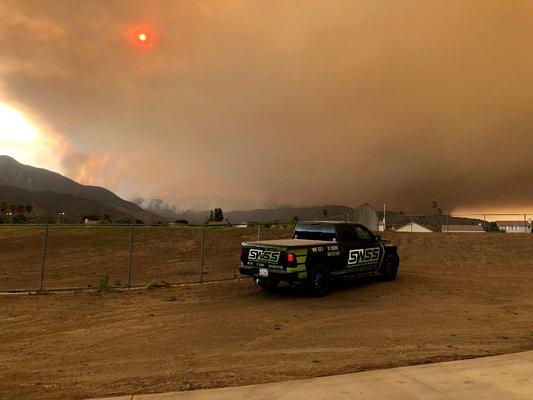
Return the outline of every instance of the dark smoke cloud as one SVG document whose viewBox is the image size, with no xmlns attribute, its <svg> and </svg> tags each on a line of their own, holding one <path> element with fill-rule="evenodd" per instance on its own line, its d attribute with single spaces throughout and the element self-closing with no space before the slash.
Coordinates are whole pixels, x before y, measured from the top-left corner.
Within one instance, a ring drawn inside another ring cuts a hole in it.
<svg viewBox="0 0 533 400">
<path fill-rule="evenodd" d="M 340 203 L 354 206 L 366 200 L 377 205 L 386 202 L 396 209 L 423 210 L 435 199 L 447 210 L 462 208 L 531 207 L 533 191 L 533 3 L 526 1 L 301 1 L 189 1 L 166 2 L 125 1 L 4 1 L 0 6 L 0 70 L 4 95 L 12 102 L 26 105 L 55 128 L 78 153 L 67 157 L 64 171 L 75 177 L 82 165 L 92 183 L 108 186 L 128 195 L 164 198 L 180 208 L 222 206 L 226 208 L 258 207 L 279 204 L 307 204 Z M 128 29 L 139 23 L 152 25 L 156 39 L 152 49 L 137 49 L 127 40 Z"/>
</svg>

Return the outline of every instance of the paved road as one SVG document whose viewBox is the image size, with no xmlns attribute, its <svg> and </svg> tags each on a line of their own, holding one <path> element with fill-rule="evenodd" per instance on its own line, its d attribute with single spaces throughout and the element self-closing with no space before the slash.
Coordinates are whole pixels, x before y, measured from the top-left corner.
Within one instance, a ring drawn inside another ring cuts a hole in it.
<svg viewBox="0 0 533 400">
<path fill-rule="evenodd" d="M 237 387 L 145 395 L 133 395 L 112 398 L 116 400 L 265 400 L 354 400 L 464 400 L 480 399 L 485 400 L 533 400 L 533 351 L 498 356 L 425 365 L 388 369 L 294 381 Z"/>
</svg>

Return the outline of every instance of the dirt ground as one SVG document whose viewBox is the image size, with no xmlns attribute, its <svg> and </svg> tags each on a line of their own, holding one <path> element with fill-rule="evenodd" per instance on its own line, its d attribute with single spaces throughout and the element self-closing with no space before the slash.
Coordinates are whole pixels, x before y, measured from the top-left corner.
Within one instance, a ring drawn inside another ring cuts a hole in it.
<svg viewBox="0 0 533 400">
<path fill-rule="evenodd" d="M 118 226 L 50 226 L 45 265 L 45 288 L 92 287 L 97 286 L 101 275 L 108 275 L 111 285 L 126 286 L 129 264 L 128 260 L 129 250 L 130 227 Z M 198 282 L 200 275 L 200 247 L 202 232 L 201 227 L 167 227 L 137 226 L 133 232 L 132 285 L 143 286 L 153 280 L 171 283 Z M 0 226 L 0 290 L 21 289 L 34 290 L 39 289 L 44 227 L 24 226 Z M 206 228 L 204 234 L 203 258 L 204 264 L 202 269 L 203 281 L 232 278 L 239 263 L 241 242 L 257 239 L 257 228 L 231 228 L 210 226 Z M 293 231 L 287 229 L 262 227 L 261 239 L 271 239 L 289 237 Z"/>
<path fill-rule="evenodd" d="M 246 279 L 164 289 L 121 292 L 105 294 L 75 293 L 0 296 L 0 399 L 59 399 L 170 391 L 257 383 L 351 372 L 370 369 L 482 356 L 533 349 L 533 234 L 406 234 L 386 235 L 400 246 L 401 266 L 397 281 L 389 282 L 367 279 L 340 284 L 325 298 L 308 298 L 299 290 L 285 287 L 274 293 L 263 292 Z"/>
</svg>

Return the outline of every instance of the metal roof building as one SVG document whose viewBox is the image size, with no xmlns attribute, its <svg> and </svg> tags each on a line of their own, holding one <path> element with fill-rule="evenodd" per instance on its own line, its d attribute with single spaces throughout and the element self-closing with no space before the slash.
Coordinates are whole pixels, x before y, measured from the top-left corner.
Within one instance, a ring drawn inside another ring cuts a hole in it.
<svg viewBox="0 0 533 400">
<path fill-rule="evenodd" d="M 469 225 L 465 224 L 459 225 L 447 225 L 443 224 L 442 227 L 442 232 L 451 233 L 486 233 L 481 225 Z"/>
</svg>

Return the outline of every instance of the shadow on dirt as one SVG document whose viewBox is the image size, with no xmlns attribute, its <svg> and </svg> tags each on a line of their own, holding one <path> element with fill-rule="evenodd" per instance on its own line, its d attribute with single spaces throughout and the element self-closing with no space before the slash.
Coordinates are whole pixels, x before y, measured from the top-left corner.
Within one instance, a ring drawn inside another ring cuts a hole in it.
<svg viewBox="0 0 533 400">
<path fill-rule="evenodd" d="M 337 293 L 347 292 L 383 284 L 379 276 L 362 277 L 343 280 L 337 280 L 330 282 L 329 291 L 326 297 L 334 295 Z M 273 299 L 279 298 L 284 299 L 292 298 L 297 299 L 306 298 L 313 299 L 313 298 L 306 289 L 304 284 L 291 285 L 286 283 L 281 283 L 279 287 L 271 291 L 263 290 L 256 285 L 257 294 Z"/>
</svg>

